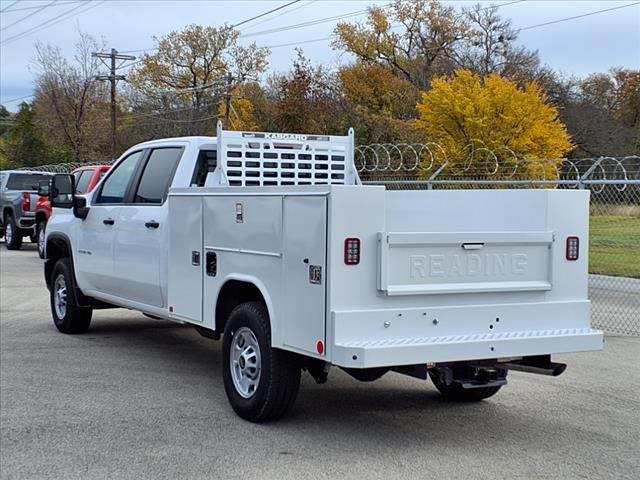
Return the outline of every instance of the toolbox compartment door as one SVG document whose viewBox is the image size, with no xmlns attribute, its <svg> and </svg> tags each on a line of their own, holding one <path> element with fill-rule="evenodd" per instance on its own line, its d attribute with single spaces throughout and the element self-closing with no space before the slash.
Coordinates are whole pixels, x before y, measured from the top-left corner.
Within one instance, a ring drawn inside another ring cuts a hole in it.
<svg viewBox="0 0 640 480">
<path fill-rule="evenodd" d="M 169 231 L 168 280 L 168 310 L 171 317 L 180 320 L 190 322 L 202 322 L 203 316 L 203 299 L 202 292 L 203 264 L 202 237 L 203 201 L 201 196 L 170 196 L 169 201 L 169 223 L 171 227 Z"/>
<path fill-rule="evenodd" d="M 455 294 L 487 292 L 545 291 L 551 289 L 551 259 L 553 239 L 553 231 L 521 231 L 517 232 L 379 232 L 378 237 L 379 258 L 378 279 L 378 290 L 389 296 L 400 295 Z"/>
<path fill-rule="evenodd" d="M 326 268 L 326 197 L 312 196 L 290 196 L 285 198 L 283 203 L 284 215 L 283 295 L 286 299 L 283 303 L 284 313 L 283 318 L 286 323 L 281 325 L 284 344 L 309 353 L 322 355 L 325 350 L 325 320 L 327 275 Z"/>
</svg>

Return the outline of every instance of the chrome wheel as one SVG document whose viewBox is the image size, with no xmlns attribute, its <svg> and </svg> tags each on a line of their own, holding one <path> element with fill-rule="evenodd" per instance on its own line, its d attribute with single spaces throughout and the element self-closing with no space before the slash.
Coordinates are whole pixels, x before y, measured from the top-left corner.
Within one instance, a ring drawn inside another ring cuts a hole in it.
<svg viewBox="0 0 640 480">
<path fill-rule="evenodd" d="M 45 239 L 45 228 L 43 224 L 38 230 L 38 236 L 37 245 L 39 253 L 41 257 L 44 257 Z"/>
<path fill-rule="evenodd" d="M 261 364 L 260 350 L 257 339 L 252 331 L 246 327 L 242 327 L 236 331 L 233 337 L 230 354 L 230 364 L 231 374 L 236 391 L 244 398 L 250 398 L 255 394 L 260 380 Z"/>
<path fill-rule="evenodd" d="M 54 305 L 56 314 L 58 318 L 62 320 L 65 316 L 67 311 L 67 288 L 65 279 L 63 274 L 59 274 L 55 280 L 53 289 L 54 293 Z"/>
<path fill-rule="evenodd" d="M 13 239 L 13 229 L 12 224 L 9 220 L 6 225 L 5 230 L 5 242 L 8 244 L 12 243 Z"/>
</svg>

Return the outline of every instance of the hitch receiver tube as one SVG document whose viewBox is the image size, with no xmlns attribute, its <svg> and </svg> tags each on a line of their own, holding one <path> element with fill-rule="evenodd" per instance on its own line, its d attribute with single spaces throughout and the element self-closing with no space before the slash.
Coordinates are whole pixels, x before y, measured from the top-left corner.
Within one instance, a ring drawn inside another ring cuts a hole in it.
<svg viewBox="0 0 640 480">
<path fill-rule="evenodd" d="M 552 376 L 559 376 L 566 370 L 567 365 L 563 363 L 552 362 L 550 355 L 540 355 L 538 356 L 532 356 L 524 357 L 521 359 L 497 364 L 496 366 L 506 369 L 531 373 Z"/>
</svg>

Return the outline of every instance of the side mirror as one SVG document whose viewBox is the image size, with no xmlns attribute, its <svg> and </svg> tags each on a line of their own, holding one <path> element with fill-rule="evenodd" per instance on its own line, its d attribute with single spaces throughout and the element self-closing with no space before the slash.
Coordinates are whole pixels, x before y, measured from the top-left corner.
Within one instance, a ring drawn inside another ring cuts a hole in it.
<svg viewBox="0 0 640 480">
<path fill-rule="evenodd" d="M 87 201 L 85 197 L 81 196 L 75 197 L 74 204 L 74 210 L 73 212 L 75 217 L 84 220 L 87 216 L 89 212 L 89 207 L 87 207 Z"/>
<path fill-rule="evenodd" d="M 55 174 L 52 180 L 49 194 L 51 205 L 52 207 L 69 209 L 74 207 L 74 203 L 75 179 L 73 175 L 65 174 Z"/>
<path fill-rule="evenodd" d="M 48 180 L 44 180 L 39 182 L 38 189 L 38 195 L 43 196 L 47 196 L 49 195 L 50 185 L 50 181 Z"/>
<path fill-rule="evenodd" d="M 75 176 L 68 174 L 58 174 L 53 177 L 49 190 L 49 196 L 52 207 L 69 209 L 73 208 L 73 212 L 74 216 L 83 220 L 87 217 L 89 210 L 87 206 L 87 202 L 85 197 L 75 195 Z"/>
</svg>

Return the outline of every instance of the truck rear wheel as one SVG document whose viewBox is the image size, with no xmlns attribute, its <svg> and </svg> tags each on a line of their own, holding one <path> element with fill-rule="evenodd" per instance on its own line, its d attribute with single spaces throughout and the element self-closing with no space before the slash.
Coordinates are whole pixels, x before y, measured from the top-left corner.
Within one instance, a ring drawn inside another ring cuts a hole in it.
<svg viewBox="0 0 640 480">
<path fill-rule="evenodd" d="M 5 220 L 5 245 L 8 250 L 19 250 L 22 245 L 22 236 L 20 231 L 16 224 L 14 219 L 12 215 L 8 215 Z"/>
<path fill-rule="evenodd" d="M 262 302 L 247 302 L 237 306 L 231 313 L 227 322 L 223 339 L 223 380 L 226 393 L 233 409 L 240 417 L 253 422 L 261 422 L 280 418 L 290 410 L 296 399 L 300 384 L 301 366 L 293 354 L 272 347 L 268 311 Z"/>
<path fill-rule="evenodd" d="M 439 377 L 430 372 L 430 378 L 440 393 L 446 398 L 453 401 L 472 402 L 479 401 L 490 397 L 496 394 L 500 390 L 501 386 L 478 387 L 469 389 L 464 389 L 460 383 L 454 383 L 447 385 L 439 379 Z"/>
<path fill-rule="evenodd" d="M 50 302 L 53 320 L 56 327 L 61 333 L 72 334 L 83 333 L 87 331 L 90 325 L 92 314 L 92 309 L 78 306 L 73 289 L 74 281 L 70 260 L 67 258 L 60 258 L 53 268 L 50 292 Z"/>
</svg>

